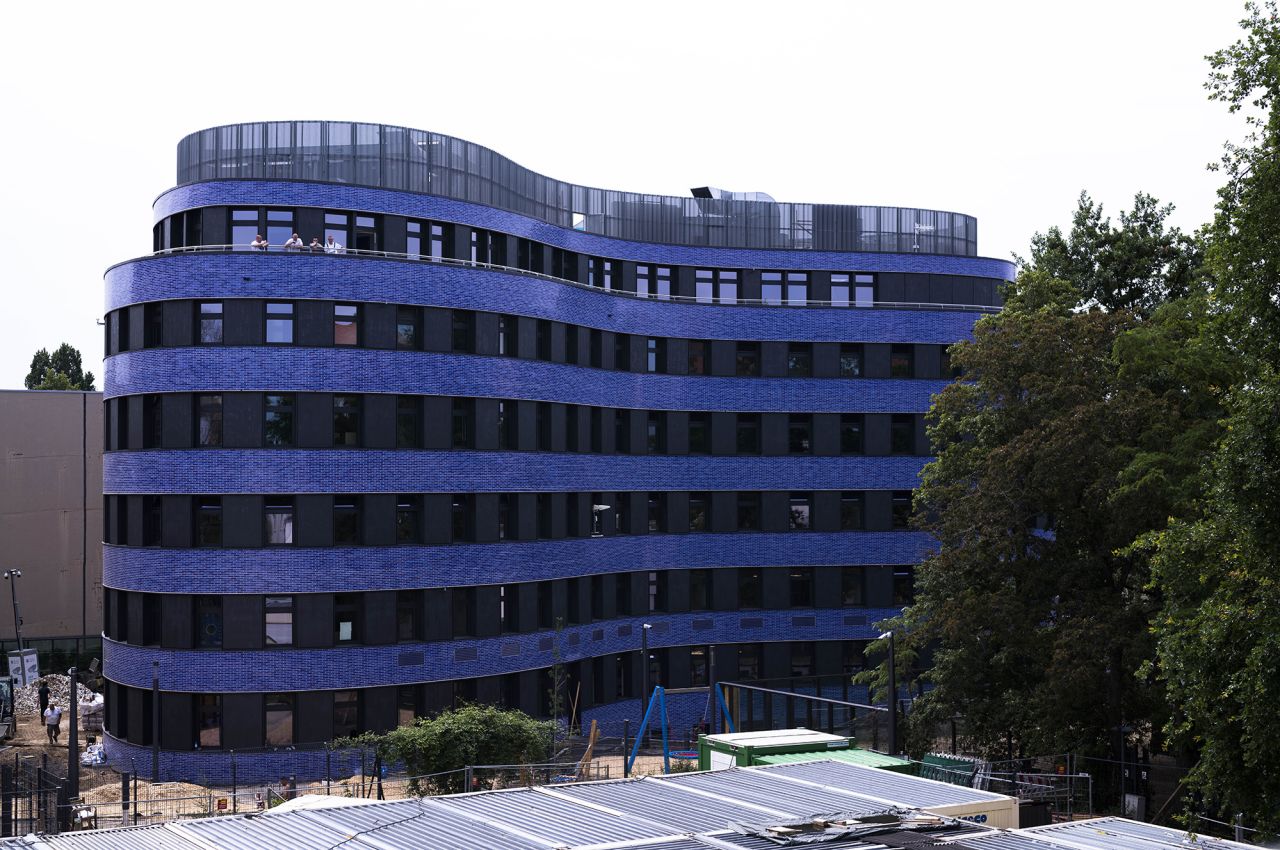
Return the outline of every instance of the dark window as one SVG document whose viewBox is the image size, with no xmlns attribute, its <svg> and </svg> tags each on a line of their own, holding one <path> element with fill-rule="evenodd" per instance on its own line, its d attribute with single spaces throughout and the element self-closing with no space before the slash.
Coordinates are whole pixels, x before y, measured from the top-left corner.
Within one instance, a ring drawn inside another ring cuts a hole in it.
<svg viewBox="0 0 1280 850">
<path fill-rule="evenodd" d="M 615 528 L 618 534 L 625 534 L 629 533 L 629 528 L 627 522 L 627 507 L 629 500 L 628 494 L 622 493 L 617 493 L 614 503 L 614 510 Z"/>
<path fill-rule="evenodd" d="M 596 328 L 589 331 L 589 350 L 590 366 L 596 368 L 602 368 L 602 357 L 603 339 L 602 332 Z"/>
<path fill-rule="evenodd" d="M 811 377 L 813 372 L 812 368 L 813 350 L 811 343 L 788 343 L 787 364 L 787 377 Z"/>
<path fill-rule="evenodd" d="M 422 408 L 422 399 L 417 396 L 398 396 L 396 407 L 396 447 L 403 449 L 417 449 L 423 447 Z"/>
<path fill-rule="evenodd" d="M 865 593 L 865 569 L 861 566 L 846 566 L 841 568 L 841 605 L 851 607 L 864 605 Z"/>
<path fill-rule="evenodd" d="M 162 346 L 163 316 L 163 303 L 150 303 L 144 305 L 144 340 L 143 344 L 145 348 L 152 348 Z"/>
<path fill-rule="evenodd" d="M 294 502 L 292 497 L 286 496 L 267 496 L 265 504 L 265 542 L 267 546 L 290 545 L 294 542 Z"/>
<path fill-rule="evenodd" d="M 162 397 L 157 394 L 144 395 L 143 402 L 143 449 L 160 448 L 162 439 Z"/>
<path fill-rule="evenodd" d="M 396 543 L 401 544 L 416 544 L 421 542 L 421 501 L 419 495 L 401 494 L 397 496 L 396 517 Z"/>
<path fill-rule="evenodd" d="M 222 394 L 196 395 L 196 429 L 195 442 L 198 447 L 220 447 L 223 443 L 223 419 Z"/>
<path fill-rule="evenodd" d="M 688 345 L 688 375 L 704 375 L 709 373 L 709 360 L 710 344 L 702 340 L 689 340 Z"/>
<path fill-rule="evenodd" d="M 208 649 L 221 648 L 223 641 L 222 597 L 214 595 L 200 595 L 193 598 L 194 610 L 194 646 L 199 649 Z"/>
<path fill-rule="evenodd" d="M 264 618 L 265 642 L 267 646 L 289 646 L 293 644 L 294 606 L 294 596 L 266 596 L 264 602 Z"/>
<path fill-rule="evenodd" d="M 790 644 L 791 656 L 791 675 L 795 677 L 805 677 L 813 675 L 814 668 L 813 664 L 814 652 L 814 642 L 794 642 Z"/>
<path fill-rule="evenodd" d="M 614 368 L 619 371 L 630 371 L 630 349 L 629 336 L 626 334 L 616 333 L 614 337 Z"/>
<path fill-rule="evenodd" d="M 738 413 L 736 419 L 736 446 L 738 454 L 759 454 L 761 445 L 760 434 L 760 414 L 744 413 Z"/>
<path fill-rule="evenodd" d="M 294 715 L 295 695 L 290 692 L 280 694 L 267 694 L 265 698 L 265 745 L 270 746 L 291 746 L 294 742 Z"/>
<path fill-rule="evenodd" d="M 550 320 L 538 319 L 535 325 L 535 346 L 537 359 L 548 361 L 552 361 L 551 326 Z"/>
<path fill-rule="evenodd" d="M 335 304 L 333 308 L 333 345 L 338 346 L 359 346 L 359 306 L 354 304 Z"/>
<path fill-rule="evenodd" d="M 646 371 L 650 373 L 666 373 L 666 340 L 662 338 L 655 338 L 651 337 L 646 339 Z"/>
<path fill-rule="evenodd" d="M 742 531 L 759 530 L 761 526 L 761 498 L 759 493 L 749 492 L 739 492 L 737 498 L 737 530 Z"/>
<path fill-rule="evenodd" d="M 535 499 L 535 506 L 537 533 L 538 539 L 549 539 L 553 536 L 551 498 L 550 494 L 544 493 L 537 493 Z"/>
<path fill-rule="evenodd" d="M 360 420 L 361 398 L 357 395 L 339 395 L 333 395 L 333 446 L 338 447 L 354 447 L 360 445 Z"/>
<path fill-rule="evenodd" d="M 580 411 L 579 406 L 570 404 L 565 406 L 565 451 L 576 452 L 580 451 L 580 437 L 579 433 Z"/>
<path fill-rule="evenodd" d="M 666 413 L 659 411 L 651 411 L 647 413 L 646 436 L 646 449 L 649 454 L 662 454 L 666 452 Z"/>
<path fill-rule="evenodd" d="M 360 692 L 354 689 L 334 691 L 333 735 L 335 739 L 356 736 L 360 730 L 359 718 L 360 714 Z"/>
<path fill-rule="evenodd" d="M 710 610 L 712 600 L 711 589 L 713 580 L 711 569 L 694 569 L 689 571 L 689 606 L 692 611 Z"/>
<path fill-rule="evenodd" d="M 222 545 L 222 505 L 220 496 L 197 496 L 194 500 L 195 513 L 194 522 L 194 546 L 199 547 L 218 547 Z"/>
<path fill-rule="evenodd" d="M 863 414 L 842 414 L 840 420 L 840 450 L 842 454 L 862 454 L 864 450 L 863 435 L 864 418 Z"/>
<path fill-rule="evenodd" d="M 454 449 L 469 449 L 474 447 L 475 408 L 474 399 L 466 398 L 454 398 L 452 402 L 451 419 L 451 444 Z"/>
<path fill-rule="evenodd" d="M 516 401 L 510 400 L 499 400 L 497 404 L 497 425 L 499 450 L 515 450 L 519 449 L 518 434 L 518 405 Z"/>
<path fill-rule="evenodd" d="M 842 343 L 840 349 L 839 372 L 840 377 L 853 378 L 863 377 L 863 346 L 859 343 Z"/>
<path fill-rule="evenodd" d="M 762 649 L 761 644 L 742 644 L 738 646 L 738 654 L 737 675 L 739 679 L 750 680 L 760 678 Z"/>
<path fill-rule="evenodd" d="M 535 429 L 536 447 L 538 451 L 551 451 L 552 442 L 550 404 L 545 402 L 535 402 Z"/>
<path fill-rule="evenodd" d="M 840 524 L 841 530 L 861 530 L 864 526 L 864 498 L 862 492 L 852 491 L 845 491 L 841 493 L 840 510 Z"/>
<path fill-rule="evenodd" d="M 795 531 L 811 529 L 811 511 L 812 495 L 807 492 L 791 492 L 789 499 L 789 529 Z"/>
<path fill-rule="evenodd" d="M 738 607 L 743 608 L 760 608 L 762 604 L 762 578 L 760 568 L 739 568 L 737 572 L 738 586 Z"/>
<path fill-rule="evenodd" d="M 196 696 L 195 709 L 195 746 L 200 749 L 215 749 L 221 747 L 222 711 L 221 696 L 216 694 L 200 694 Z"/>
<path fill-rule="evenodd" d="M 647 573 L 648 611 L 653 612 L 667 611 L 667 583 L 668 575 L 666 571 L 652 571 Z"/>
<path fill-rule="evenodd" d="M 422 346 L 421 311 L 418 307 L 397 307 L 397 315 L 396 342 L 398 350 L 420 350 Z"/>
<path fill-rule="evenodd" d="M 294 307 L 293 303 L 273 302 L 267 302 L 265 313 L 265 341 L 269 344 L 292 344 L 294 340 Z"/>
<path fill-rule="evenodd" d="M 709 513 L 710 497 L 708 493 L 702 492 L 694 492 L 689 495 L 688 520 L 688 531 L 693 532 L 710 531 Z"/>
<path fill-rule="evenodd" d="M 688 450 L 690 454 L 708 454 L 711 449 L 710 422 L 710 414 L 703 412 L 689 413 Z"/>
<path fill-rule="evenodd" d="M 863 651 L 864 643 L 860 641 L 841 641 L 842 653 L 842 674 L 847 678 L 861 672 L 865 667 L 865 660 Z"/>
<path fill-rule="evenodd" d="M 914 345 L 892 345 L 890 355 L 890 378 L 914 378 Z"/>
<path fill-rule="evenodd" d="M 814 573 L 812 567 L 792 567 L 789 572 L 789 595 L 790 607 L 810 608 L 814 606 Z"/>
<path fill-rule="evenodd" d="M 423 609 L 423 592 L 419 590 L 401 590 L 396 592 L 396 628 L 397 640 L 402 642 L 421 640 L 423 633 L 422 625 Z"/>
<path fill-rule="evenodd" d="M 162 542 L 162 501 L 160 495 L 143 495 L 143 535 L 142 546 L 159 547 Z"/>
<path fill-rule="evenodd" d="M 356 593 L 340 593 L 334 595 L 333 622 L 333 637 L 335 644 L 358 643 L 361 639 L 361 595 Z"/>
<path fill-rule="evenodd" d="M 760 344 L 755 342 L 738 342 L 736 347 L 735 366 L 736 376 L 760 376 Z"/>
<path fill-rule="evenodd" d="M 451 499 L 451 542 L 469 542 L 474 538 L 472 534 L 474 514 L 471 498 L 468 494 L 454 494 Z"/>
<path fill-rule="evenodd" d="M 615 608 L 618 615 L 623 616 L 630 616 L 633 612 L 631 587 L 632 579 L 632 573 L 618 573 L 615 577 Z"/>
<path fill-rule="evenodd" d="M 420 703 L 420 685 L 408 685 L 397 687 L 397 727 L 412 726 L 421 712 Z"/>
<path fill-rule="evenodd" d="M 619 454 L 631 454 L 631 410 L 613 410 L 615 433 L 615 452 Z"/>
<path fill-rule="evenodd" d="M 519 631 L 519 592 L 520 586 L 516 584 L 499 586 L 499 612 L 500 632 L 505 633 L 515 633 Z"/>
<path fill-rule="evenodd" d="M 518 331 L 519 327 L 519 319 L 515 316 L 501 314 L 498 318 L 498 352 L 500 356 L 519 357 Z"/>
<path fill-rule="evenodd" d="M 359 251 L 376 252 L 378 248 L 379 223 L 377 218 L 372 216 L 357 215 L 355 221 L 356 227 L 355 231 L 354 244 L 355 249 Z"/>
<path fill-rule="evenodd" d="M 893 414 L 891 420 L 890 443 L 890 451 L 894 454 L 915 454 L 915 417 L 911 414 Z"/>
<path fill-rule="evenodd" d="M 334 545 L 355 545 L 360 543 L 360 508 L 359 497 L 355 495 L 335 495 L 333 506 L 333 539 Z"/>
<path fill-rule="evenodd" d="M 706 686 L 709 682 L 708 659 L 708 650 L 704 645 L 691 648 L 689 656 L 689 685 L 695 687 Z"/>
<path fill-rule="evenodd" d="M 195 339 L 203 346 L 220 346 L 223 342 L 223 301 L 202 301 L 196 305 L 196 318 L 200 335 Z"/>
<path fill-rule="evenodd" d="M 565 327 L 565 362 L 571 365 L 579 365 L 579 328 L 575 325 L 570 324 Z"/>
<path fill-rule="evenodd" d="M 912 508 L 912 491 L 894 491 L 891 498 L 892 524 L 893 529 L 906 529 L 910 527 Z"/>
<path fill-rule="evenodd" d="M 475 321 L 475 314 L 469 311 L 459 310 L 452 310 L 451 337 L 451 348 L 454 353 L 474 353 Z"/>
<path fill-rule="evenodd" d="M 648 532 L 667 532 L 667 497 L 665 493 L 657 492 L 651 492 L 648 496 Z"/>
<path fill-rule="evenodd" d="M 788 449 L 790 454 L 809 454 L 812 450 L 812 416 L 808 414 L 790 414 L 788 421 Z"/>
<path fill-rule="evenodd" d="M 893 606 L 904 606 L 913 604 L 915 594 L 914 579 L 915 565 L 900 565 L 894 567 L 893 578 Z"/>
<path fill-rule="evenodd" d="M 499 541 L 508 539 L 511 535 L 512 527 L 512 511 L 511 507 L 515 497 L 506 493 L 498 495 L 498 537 Z"/>
<path fill-rule="evenodd" d="M 291 394 L 266 394 L 264 398 L 264 445 L 271 447 L 288 447 L 295 444 L 295 397 Z"/>
</svg>

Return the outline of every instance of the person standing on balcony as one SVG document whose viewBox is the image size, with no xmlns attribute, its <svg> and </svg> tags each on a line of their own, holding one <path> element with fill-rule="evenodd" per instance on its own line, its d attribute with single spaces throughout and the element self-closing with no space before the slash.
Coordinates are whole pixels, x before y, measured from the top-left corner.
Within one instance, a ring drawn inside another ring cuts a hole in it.
<svg viewBox="0 0 1280 850">
<path fill-rule="evenodd" d="M 251 243 L 251 247 L 258 250 L 265 251 L 269 248 L 269 243 L 263 238 L 261 234 L 258 234 L 255 240 Z"/>
<path fill-rule="evenodd" d="M 290 239 L 283 244 L 286 251 L 300 251 L 304 246 L 303 241 L 297 233 L 293 233 Z"/>
<path fill-rule="evenodd" d="M 327 238 L 324 247 L 325 254 L 340 254 L 345 253 L 345 249 L 341 244 L 337 242 L 331 233 Z"/>
</svg>

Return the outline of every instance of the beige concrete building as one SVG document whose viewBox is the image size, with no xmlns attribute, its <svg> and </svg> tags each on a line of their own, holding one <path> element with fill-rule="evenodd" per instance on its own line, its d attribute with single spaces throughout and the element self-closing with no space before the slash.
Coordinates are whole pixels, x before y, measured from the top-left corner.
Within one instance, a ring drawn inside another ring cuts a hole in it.
<svg viewBox="0 0 1280 850">
<path fill-rule="evenodd" d="M 17 590 L 24 645 L 41 650 L 42 668 L 72 663 L 71 655 L 99 656 L 102 621 L 102 394 L 98 392 L 0 390 L 0 571 L 21 569 Z M 15 639 L 10 581 L 0 580 L 0 649 L 13 649 Z"/>
</svg>

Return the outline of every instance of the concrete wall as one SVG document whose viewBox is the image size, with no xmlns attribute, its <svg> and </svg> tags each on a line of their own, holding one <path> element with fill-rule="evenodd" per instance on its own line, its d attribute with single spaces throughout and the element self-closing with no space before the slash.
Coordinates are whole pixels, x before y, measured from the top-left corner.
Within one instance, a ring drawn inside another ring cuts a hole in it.
<svg viewBox="0 0 1280 850">
<path fill-rule="evenodd" d="M 23 639 L 97 637 L 102 629 L 102 394 L 95 392 L 13 391 L 0 391 L 0 570 L 21 569 L 18 589 Z M 15 636 L 8 581 L 0 589 L 0 640 L 10 644 Z"/>
</svg>

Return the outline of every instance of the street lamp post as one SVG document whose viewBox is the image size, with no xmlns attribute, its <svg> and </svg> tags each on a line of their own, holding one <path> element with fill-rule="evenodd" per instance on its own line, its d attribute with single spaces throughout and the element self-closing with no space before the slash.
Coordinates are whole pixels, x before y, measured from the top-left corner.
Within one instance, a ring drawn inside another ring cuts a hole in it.
<svg viewBox="0 0 1280 850">
<path fill-rule="evenodd" d="M 16 589 L 17 579 L 22 577 L 22 572 L 18 569 L 4 571 L 3 576 L 6 580 L 10 582 L 12 606 L 15 629 L 15 637 L 19 653 L 23 648 L 20 628 L 21 624 L 21 619 L 19 613 L 19 606 L 16 594 Z"/>
<path fill-rule="evenodd" d="M 888 654 L 889 718 L 889 750 L 891 755 L 897 755 L 899 751 L 898 742 L 898 730 L 897 683 L 895 663 L 895 633 L 890 630 L 880 635 L 881 639 L 888 639 Z"/>
</svg>

